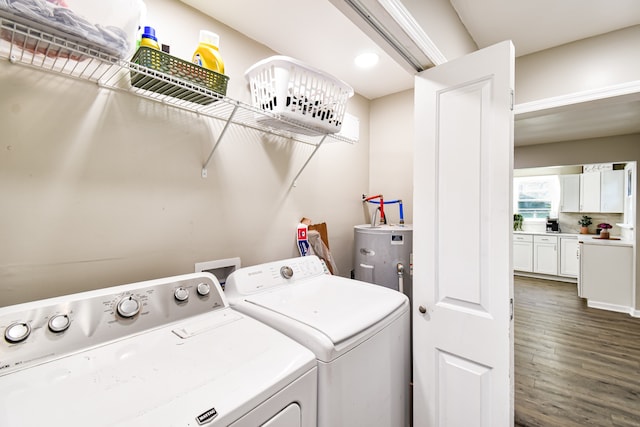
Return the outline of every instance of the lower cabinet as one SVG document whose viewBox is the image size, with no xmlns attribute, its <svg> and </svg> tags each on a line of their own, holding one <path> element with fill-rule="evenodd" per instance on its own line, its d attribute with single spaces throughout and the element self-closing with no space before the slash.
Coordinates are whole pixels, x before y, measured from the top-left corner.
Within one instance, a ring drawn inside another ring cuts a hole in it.
<svg viewBox="0 0 640 427">
<path fill-rule="evenodd" d="M 534 235 L 533 244 L 533 272 L 536 273 L 551 275 L 558 275 L 558 240 L 557 236 Z"/>
<path fill-rule="evenodd" d="M 579 269 L 578 237 L 547 234 L 529 234 L 513 233 L 513 267 L 514 271 L 572 278 L 577 278 Z"/>
<path fill-rule="evenodd" d="M 579 260 L 578 239 L 574 237 L 561 237 L 559 239 L 560 252 L 559 261 L 559 276 L 577 277 L 579 269 Z"/>
<path fill-rule="evenodd" d="M 517 271 L 529 272 L 533 272 L 533 236 L 524 234 L 514 234 L 513 239 L 513 269 Z"/>
</svg>

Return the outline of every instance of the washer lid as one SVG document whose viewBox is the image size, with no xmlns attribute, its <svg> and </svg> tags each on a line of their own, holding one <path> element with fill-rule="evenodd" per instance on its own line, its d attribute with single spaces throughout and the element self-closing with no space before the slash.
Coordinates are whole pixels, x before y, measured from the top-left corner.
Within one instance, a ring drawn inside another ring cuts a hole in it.
<svg viewBox="0 0 640 427">
<path fill-rule="evenodd" d="M 215 417 L 207 426 L 228 426 L 309 372 L 315 377 L 316 358 L 312 352 L 282 334 L 251 318 L 227 308 L 211 312 L 160 328 L 19 371 L 0 377 L 0 426 L 90 426 L 94 427 L 195 426 L 199 417 Z"/>
<path fill-rule="evenodd" d="M 246 296 L 244 300 L 251 304 L 266 309 L 307 325 L 327 336 L 335 346 L 384 320 L 406 303 L 406 297 L 402 294 L 384 287 L 340 277 L 323 275 L 325 276 L 280 287 L 261 293 Z M 245 306 L 251 315 L 251 307 Z"/>
</svg>

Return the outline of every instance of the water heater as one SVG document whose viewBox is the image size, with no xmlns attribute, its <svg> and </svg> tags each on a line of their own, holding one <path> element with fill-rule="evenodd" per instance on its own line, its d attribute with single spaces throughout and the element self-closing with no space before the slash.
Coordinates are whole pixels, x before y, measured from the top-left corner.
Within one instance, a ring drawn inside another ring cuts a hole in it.
<svg viewBox="0 0 640 427">
<path fill-rule="evenodd" d="M 412 296 L 412 225 L 377 225 L 373 227 L 369 224 L 354 226 L 354 279 L 376 284 L 396 290 L 402 290 L 410 299 Z"/>
</svg>

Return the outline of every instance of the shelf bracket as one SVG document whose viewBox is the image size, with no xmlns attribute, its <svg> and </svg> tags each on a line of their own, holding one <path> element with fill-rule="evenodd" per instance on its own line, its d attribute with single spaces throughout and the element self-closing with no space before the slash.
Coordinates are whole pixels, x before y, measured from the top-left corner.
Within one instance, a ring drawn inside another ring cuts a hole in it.
<svg viewBox="0 0 640 427">
<path fill-rule="evenodd" d="M 212 158 L 215 151 L 219 144 L 222 140 L 228 128 L 228 127 L 237 111 L 239 107 L 239 104 L 235 104 L 235 105 L 224 126 L 208 157 L 203 166 L 201 173 L 202 178 L 207 178 L 207 168 Z"/>
<path fill-rule="evenodd" d="M 296 187 L 297 185 L 297 180 L 311 160 L 319 149 L 326 139 L 328 135 L 326 134 L 325 134 L 316 146 L 312 153 L 311 154 L 297 174 L 293 180 L 291 185 L 290 188 Z"/>
</svg>

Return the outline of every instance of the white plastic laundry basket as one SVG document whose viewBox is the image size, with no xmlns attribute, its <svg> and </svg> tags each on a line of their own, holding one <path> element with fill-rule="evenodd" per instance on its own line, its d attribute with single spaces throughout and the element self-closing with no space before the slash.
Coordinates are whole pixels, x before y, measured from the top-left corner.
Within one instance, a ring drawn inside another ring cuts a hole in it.
<svg viewBox="0 0 640 427">
<path fill-rule="evenodd" d="M 245 72 L 245 76 L 250 85 L 253 106 L 272 113 L 294 124 L 290 124 L 269 116 L 257 115 L 256 120 L 265 126 L 284 129 L 297 133 L 312 135 L 338 133 L 341 128 L 347 101 L 353 94 L 353 88 L 332 76 L 308 66 L 292 58 L 281 56 L 273 56 L 255 64 Z M 296 124 L 303 126 L 298 128 Z"/>
</svg>

